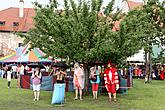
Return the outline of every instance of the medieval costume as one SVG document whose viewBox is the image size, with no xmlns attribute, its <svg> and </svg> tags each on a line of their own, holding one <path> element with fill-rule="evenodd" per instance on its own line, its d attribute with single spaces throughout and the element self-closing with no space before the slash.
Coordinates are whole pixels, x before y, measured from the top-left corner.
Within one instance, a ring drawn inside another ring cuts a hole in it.
<svg viewBox="0 0 165 110">
<path fill-rule="evenodd" d="M 116 68 L 112 67 L 110 63 L 109 62 L 108 67 L 104 72 L 104 76 L 105 86 L 107 90 L 109 97 L 109 102 L 111 102 L 111 93 L 112 93 L 114 97 L 114 101 L 116 102 L 116 90 L 120 89 L 119 88 L 119 83 L 118 76 Z"/>
</svg>

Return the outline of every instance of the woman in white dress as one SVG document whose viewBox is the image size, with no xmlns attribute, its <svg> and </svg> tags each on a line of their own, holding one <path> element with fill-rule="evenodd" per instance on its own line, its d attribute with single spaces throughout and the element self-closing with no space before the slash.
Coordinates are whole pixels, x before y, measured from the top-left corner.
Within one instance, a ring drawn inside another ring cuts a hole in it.
<svg viewBox="0 0 165 110">
<path fill-rule="evenodd" d="M 82 91 L 84 88 L 84 78 L 85 80 L 84 74 L 84 70 L 81 68 L 80 67 L 78 63 L 75 63 L 74 68 L 74 76 L 73 80 L 75 92 L 76 96 L 75 95 L 75 100 L 79 99 L 78 98 L 78 91 L 80 95 L 80 100 L 84 100 L 82 98 Z"/>
</svg>

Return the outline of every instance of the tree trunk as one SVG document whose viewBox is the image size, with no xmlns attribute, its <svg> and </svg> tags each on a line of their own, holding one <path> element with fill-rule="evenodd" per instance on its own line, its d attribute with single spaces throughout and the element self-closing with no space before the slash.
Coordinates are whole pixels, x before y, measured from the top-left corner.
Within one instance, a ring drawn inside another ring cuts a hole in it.
<svg viewBox="0 0 165 110">
<path fill-rule="evenodd" d="M 151 79 L 151 77 L 152 73 L 151 75 L 152 70 L 152 66 L 151 57 L 151 53 L 149 52 L 145 52 L 145 63 L 146 71 L 145 69 L 146 77 L 145 75 L 146 78 L 144 79 L 148 79 L 144 81 L 147 83 L 149 83 Z"/>
<path fill-rule="evenodd" d="M 150 81 L 147 79 L 149 79 L 148 75 L 149 77 L 149 70 L 148 63 L 149 65 L 148 60 L 148 54 L 149 53 L 145 52 L 145 72 L 146 76 L 145 77 L 145 81 L 146 83 Z"/>
<path fill-rule="evenodd" d="M 149 69 L 148 82 L 150 82 L 152 77 L 151 78 L 152 72 L 152 61 L 151 57 L 152 59 L 151 54 L 149 51 Z"/>
<path fill-rule="evenodd" d="M 84 91 L 86 95 L 89 95 L 89 89 L 88 91 L 89 85 L 89 68 L 87 63 L 86 65 L 84 65 L 85 81 L 84 90 Z"/>
</svg>

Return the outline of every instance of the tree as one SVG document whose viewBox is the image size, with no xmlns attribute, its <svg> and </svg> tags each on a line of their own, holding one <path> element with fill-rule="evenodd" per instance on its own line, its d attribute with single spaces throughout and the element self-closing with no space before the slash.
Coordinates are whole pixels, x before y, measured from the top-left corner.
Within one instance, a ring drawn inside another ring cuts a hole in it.
<svg viewBox="0 0 165 110">
<path fill-rule="evenodd" d="M 25 34 L 20 35 L 25 38 L 25 43 L 30 42 L 32 47 L 38 47 L 49 56 L 57 57 L 68 58 L 70 62 L 74 62 L 78 61 L 86 64 L 86 69 L 90 63 L 97 60 L 107 62 L 109 58 L 113 63 L 118 64 L 122 63 L 128 57 L 134 54 L 138 49 L 134 47 L 138 44 L 133 42 L 134 38 L 133 39 L 128 35 L 123 37 L 124 33 L 121 31 L 117 32 L 113 32 L 112 29 L 116 21 L 118 21 L 124 15 L 118 10 L 112 13 L 113 9 L 113 5 L 115 0 L 112 0 L 102 11 L 101 8 L 102 4 L 102 0 L 90 0 L 87 2 L 84 0 L 79 0 L 78 4 L 75 4 L 73 0 L 64 0 L 64 10 L 58 10 L 58 4 L 55 0 L 51 0 L 51 3 L 45 7 L 37 3 L 36 3 L 36 15 L 34 18 L 35 24 L 34 28 L 29 31 L 29 32 Z M 86 74 L 87 78 L 88 80 L 88 74 Z M 87 79 L 86 84 L 89 83 Z"/>
<path fill-rule="evenodd" d="M 54 1 L 50 6 L 44 7 L 40 6 L 42 5 L 36 4 L 37 8 L 36 10 L 37 14 L 34 19 L 36 23 L 35 24 L 35 28 L 33 29 L 24 36 L 26 42 L 31 41 L 32 47 L 40 47 L 43 51 L 49 55 L 56 57 L 69 57 L 71 61 L 83 61 L 88 63 L 92 61 L 98 59 L 96 60 L 106 61 L 110 58 L 113 62 L 118 64 L 122 62 L 129 56 L 138 51 L 134 48 L 137 44 L 130 41 L 132 41 L 131 37 L 122 36 L 121 32 L 113 32 L 112 29 L 114 26 L 115 22 L 119 20 L 123 15 L 119 10 L 115 13 L 112 13 L 114 0 L 110 2 L 104 10 L 104 15 L 100 15 L 100 8 L 102 4 L 102 0 L 92 0 L 91 3 L 79 1 L 79 5 L 77 7 L 72 0 L 70 2 L 71 6 L 68 6 L 67 0 L 65 0 L 65 7 L 63 11 L 57 9 L 58 2 Z M 131 52 L 126 50 L 133 48 Z M 129 46 L 130 42 L 132 47 Z M 126 41 L 129 39 L 129 42 Z"/>
<path fill-rule="evenodd" d="M 102 0 L 92 0 L 89 2 L 82 1 L 80 0 L 78 5 L 73 2 L 75 1 L 71 0 L 68 3 L 68 0 L 64 0 L 65 4 L 64 5 L 64 10 L 58 10 L 57 8 L 58 4 L 55 0 L 53 1 L 51 0 L 49 5 L 45 7 L 35 2 L 36 6 L 36 15 L 34 18 L 35 23 L 35 27 L 32 29 L 26 34 L 22 34 L 22 35 L 25 39 L 25 43 L 29 42 L 30 41 L 32 48 L 34 47 L 38 47 L 48 55 L 48 56 L 69 58 L 71 62 L 76 61 L 88 63 L 95 59 L 104 59 L 101 55 L 110 50 L 99 48 L 104 42 L 107 38 L 112 38 L 113 36 L 112 28 L 114 24 L 114 21 L 118 19 L 117 18 L 119 13 L 114 14 L 110 15 L 113 10 L 112 8 L 113 6 L 114 0 L 112 0 L 104 10 L 105 14 L 104 18 L 103 15 L 99 14 L 102 3 Z M 99 54 L 96 53 L 101 53 Z"/>
<path fill-rule="evenodd" d="M 148 0 L 148 1 L 140 10 L 136 10 L 130 11 L 123 21 L 122 24 L 127 28 L 126 33 L 131 35 L 130 36 L 135 38 L 139 43 L 138 45 L 145 50 L 146 62 L 146 72 L 150 77 L 151 67 L 151 61 L 152 45 L 164 45 L 164 34 L 165 20 L 165 13 L 164 2 L 162 3 L 158 1 L 160 0 Z M 149 77 L 148 80 L 149 82 Z M 150 65 L 150 69 L 149 67 Z"/>
<path fill-rule="evenodd" d="M 113 21 L 117 19 L 116 18 L 114 18 L 118 16 L 111 17 L 111 19 L 108 18 L 109 16 L 112 11 L 114 0 L 111 1 L 105 9 L 105 14 L 107 17 L 100 16 L 100 11 L 102 3 L 102 0 L 92 0 L 89 2 L 79 0 L 79 4 L 75 4 L 73 0 L 64 0 L 64 10 L 58 10 L 58 3 L 54 0 L 55 1 L 50 1 L 50 4 L 45 7 L 37 3 L 35 3 L 36 7 L 36 15 L 34 18 L 35 23 L 35 27 L 25 34 L 21 34 L 21 36 L 25 38 L 25 43 L 30 42 L 31 44 L 31 48 L 36 47 L 38 47 L 49 56 L 51 56 L 59 58 L 69 58 L 70 63 L 71 62 L 81 62 L 87 64 L 85 68 L 86 68 L 86 79 L 88 79 L 88 73 L 87 66 L 92 60 L 97 59 L 99 60 L 99 57 L 102 55 L 97 53 L 101 52 L 104 53 L 104 50 L 99 50 L 99 47 L 102 43 L 107 37 L 112 37 L 113 35 L 111 30 L 113 26 Z M 86 80 L 86 86 L 88 86 L 88 80 Z"/>
<path fill-rule="evenodd" d="M 106 61 L 110 59 L 117 64 L 121 63 L 129 56 L 138 51 L 134 48 L 138 43 L 132 43 L 132 40 L 130 36 L 124 36 L 123 38 L 123 34 L 121 31 L 117 32 L 113 32 L 112 29 L 114 26 L 115 22 L 119 20 L 123 15 L 119 10 L 115 13 L 112 13 L 113 9 L 113 5 L 115 0 L 109 2 L 108 6 L 103 9 L 103 15 L 101 12 L 102 0 L 92 0 L 89 2 L 87 2 L 80 0 L 78 4 L 75 4 L 73 0 L 67 1 L 69 0 L 64 0 L 64 10 L 58 10 L 58 4 L 55 0 L 51 0 L 49 5 L 45 7 L 37 3 L 36 3 L 36 15 L 34 18 L 35 23 L 35 27 L 25 34 L 20 35 L 25 38 L 25 43 L 30 42 L 32 47 L 38 47 L 49 56 L 58 57 L 69 58 L 71 63 L 73 61 L 83 62 L 88 64 L 94 60 Z"/>
<path fill-rule="evenodd" d="M 154 53 L 158 55 L 157 56 L 153 58 L 152 57 L 152 62 L 156 64 L 165 64 L 165 59 L 164 61 L 165 57 L 165 49 L 161 48 L 163 47 L 157 47 L 160 49 L 160 53 Z"/>
</svg>

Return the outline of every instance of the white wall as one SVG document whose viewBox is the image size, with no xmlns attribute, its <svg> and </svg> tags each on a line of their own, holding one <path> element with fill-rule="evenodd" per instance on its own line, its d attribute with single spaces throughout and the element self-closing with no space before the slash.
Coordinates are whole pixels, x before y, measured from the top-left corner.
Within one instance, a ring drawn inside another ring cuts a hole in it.
<svg viewBox="0 0 165 110">
<path fill-rule="evenodd" d="M 9 48 L 13 50 L 15 50 L 17 48 L 19 43 L 23 43 L 23 38 L 21 38 L 17 36 L 12 33 L 6 32 L 0 32 L 0 43 L 4 43 L 8 45 L 8 49 Z"/>
</svg>

